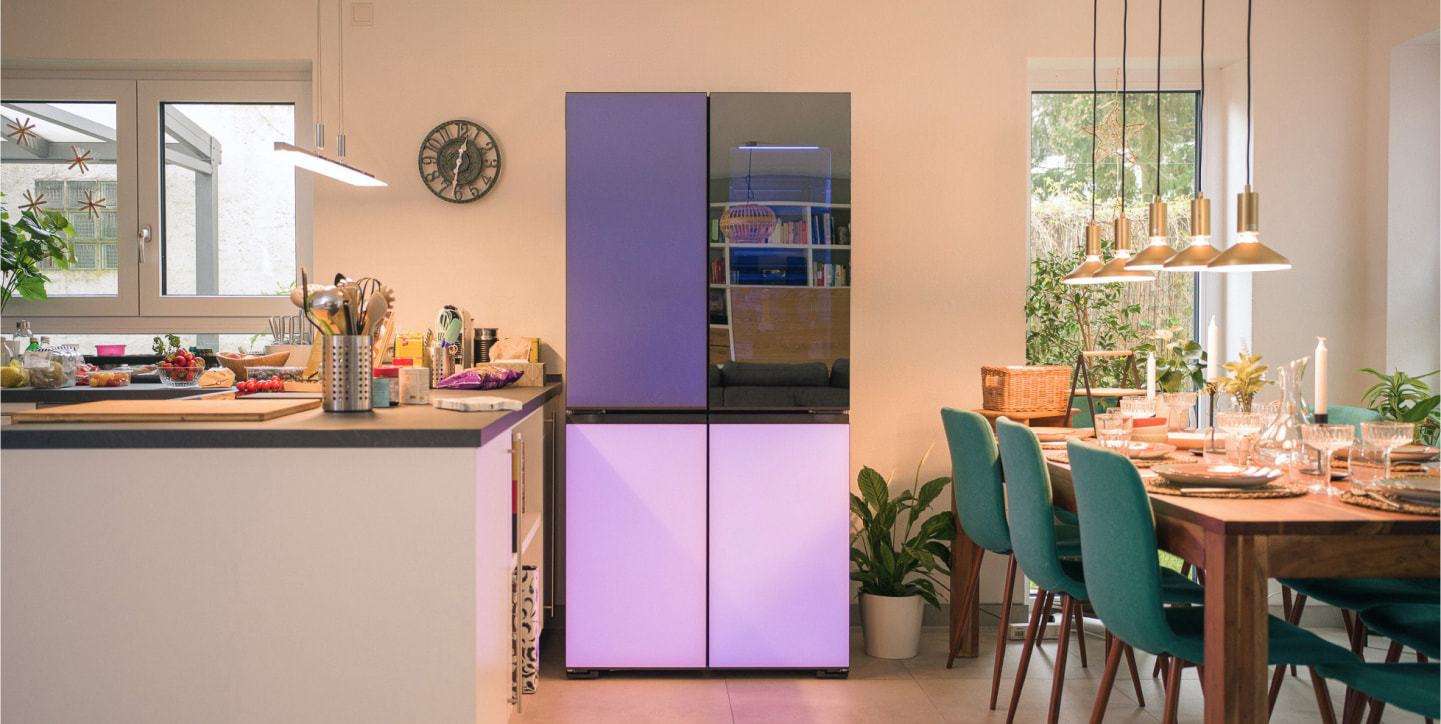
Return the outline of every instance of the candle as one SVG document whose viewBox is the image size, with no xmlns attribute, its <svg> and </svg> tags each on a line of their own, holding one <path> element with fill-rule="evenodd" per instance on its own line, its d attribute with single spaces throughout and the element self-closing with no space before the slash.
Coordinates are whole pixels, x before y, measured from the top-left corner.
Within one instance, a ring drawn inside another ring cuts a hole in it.
<svg viewBox="0 0 1441 724">
<path fill-rule="evenodd" d="M 1156 376 L 1156 364 L 1154 352 L 1148 355 L 1146 377 L 1146 392 L 1147 398 L 1155 398 Z"/>
<path fill-rule="evenodd" d="M 1318 344 L 1315 351 L 1316 363 L 1315 392 L 1315 412 L 1318 416 L 1327 414 L 1327 387 L 1328 353 L 1324 338 L 1318 337 Z"/>
<path fill-rule="evenodd" d="M 1207 335 L 1206 351 L 1208 360 L 1205 379 L 1210 380 L 1217 378 L 1219 354 L 1218 330 L 1214 315 L 1213 315 L 1208 326 Z"/>
</svg>

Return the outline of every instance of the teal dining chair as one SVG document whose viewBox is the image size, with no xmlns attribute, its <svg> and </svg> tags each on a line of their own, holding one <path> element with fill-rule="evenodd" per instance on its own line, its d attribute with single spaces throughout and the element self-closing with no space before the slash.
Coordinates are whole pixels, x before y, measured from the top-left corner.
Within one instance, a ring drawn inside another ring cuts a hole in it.
<svg viewBox="0 0 1441 724">
<path fill-rule="evenodd" d="M 942 408 L 941 415 L 952 463 L 952 486 L 960 529 L 977 545 L 964 589 L 958 598 L 952 591 L 952 605 L 963 605 L 963 612 L 950 646 L 947 668 L 951 668 L 961 645 L 960 631 L 965 627 L 969 610 L 968 602 L 976 595 L 980 567 L 985 552 L 1007 556 L 1007 565 L 1001 609 L 1002 613 L 994 661 L 989 707 L 995 709 L 1010 620 L 1009 612 L 1014 588 L 1016 565 L 1007 518 L 1001 463 L 993 431 L 985 418 L 976 412 L 952 408 Z M 1075 517 L 1066 511 L 1059 511 L 1057 523 L 1057 547 L 1061 555 L 1078 556 L 1080 552 Z M 1062 619 L 1062 631 L 1071 625 L 1071 619 Z"/>
<path fill-rule="evenodd" d="M 1351 424 L 1356 426 L 1356 434 L 1359 439 L 1361 422 L 1378 422 L 1384 419 L 1381 414 L 1371 409 L 1339 405 L 1328 405 L 1327 412 L 1327 422 L 1333 424 Z"/>
<path fill-rule="evenodd" d="M 1437 683 L 1441 675 L 1441 663 L 1368 663 L 1357 660 L 1351 662 L 1316 665 L 1314 675 L 1338 681 L 1378 702 L 1384 702 L 1431 719 L 1441 718 L 1441 695 Z M 1359 722 L 1362 708 L 1358 700 L 1347 713 L 1345 722 Z"/>
<path fill-rule="evenodd" d="M 1400 659 L 1404 646 L 1414 650 L 1419 661 L 1425 663 L 1430 658 L 1441 658 L 1441 607 L 1434 603 L 1377 604 L 1360 611 L 1358 616 L 1360 623 L 1392 641 L 1385 659 L 1385 664 L 1396 664 Z M 1435 670 L 1429 685 L 1430 697 L 1414 700 L 1408 698 L 1415 692 L 1393 691 L 1385 687 L 1388 669 L 1384 668 L 1363 676 L 1372 688 L 1370 692 L 1359 686 L 1352 686 L 1373 699 L 1369 722 L 1378 722 L 1387 703 L 1391 703 L 1427 717 L 1427 724 L 1438 715 L 1437 710 L 1441 705 L 1437 698 L 1438 690 Z M 1391 686 L 1409 686 L 1411 672 L 1425 669 L 1397 668 L 1389 670 L 1403 673 L 1388 675 L 1398 678 Z M 1348 711 L 1346 716 L 1359 718 L 1359 712 Z M 1358 709 L 1365 701 L 1356 701 L 1351 704 Z"/>
<path fill-rule="evenodd" d="M 1073 440 L 1067 444 L 1081 534 L 1083 570 L 1092 607 L 1115 637 L 1141 650 L 1177 659 L 1167 676 L 1167 700 L 1162 722 L 1175 721 L 1181 663 L 1188 662 L 1204 666 L 1204 607 L 1164 607 L 1160 573 L 1156 563 L 1157 551 L 1153 512 L 1138 471 L 1128 459 L 1116 453 Z M 1268 665 L 1293 664 L 1310 667 L 1331 663 L 1346 665 L 1356 660 L 1350 652 L 1273 616 L 1268 617 Z M 1109 658 L 1092 717 L 1104 711 L 1116 672 Z M 1322 714 L 1332 711 L 1321 680 L 1313 668 L 1313 686 Z M 1215 696 L 1225 696 L 1227 692 L 1207 692 Z"/>
<path fill-rule="evenodd" d="M 1007 507 L 1013 553 L 1022 572 L 1040 588 L 1063 596 L 1062 621 L 1069 621 L 1073 608 L 1078 608 L 1090 599 L 1081 561 L 1063 558 L 1058 547 L 1051 482 L 1039 441 L 1029 427 L 1002 417 L 996 421 L 996 435 L 1005 476 Z M 1012 722 L 1024 683 L 1043 607 L 1039 596 L 1031 615 L 1011 696 L 1007 724 Z M 1202 603 L 1205 589 L 1174 571 L 1161 569 L 1162 600 L 1172 603 Z M 1048 724 L 1055 724 L 1059 716 L 1067 655 L 1069 627 L 1062 627 L 1055 661 Z M 1126 656 L 1139 705 L 1144 706 L 1144 699 L 1131 648 L 1127 643 L 1111 642 L 1108 633 L 1108 667 L 1110 657 Z"/>
</svg>

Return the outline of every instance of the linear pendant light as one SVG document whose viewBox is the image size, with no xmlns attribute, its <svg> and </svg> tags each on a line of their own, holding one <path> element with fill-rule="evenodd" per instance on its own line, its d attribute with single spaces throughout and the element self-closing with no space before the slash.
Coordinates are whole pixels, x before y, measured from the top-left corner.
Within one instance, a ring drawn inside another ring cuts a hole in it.
<svg viewBox="0 0 1441 724">
<path fill-rule="evenodd" d="M 1125 180 L 1126 144 L 1123 130 L 1121 147 L 1119 151 L 1119 180 L 1120 184 L 1119 213 L 1114 222 L 1115 257 L 1092 276 L 1103 283 L 1154 281 L 1155 275 L 1149 272 L 1127 269 L 1126 264 L 1131 258 L 1129 242 L 1130 230 L 1130 221 L 1125 213 L 1126 189 Z M 1120 97 L 1122 130 L 1126 124 L 1128 33 L 1128 0 L 1123 1 L 1123 24 L 1122 85 Z"/>
<path fill-rule="evenodd" d="M 343 97 L 344 91 L 344 29 L 343 6 L 338 4 L 338 33 L 340 45 L 340 87 L 338 96 L 340 111 L 340 131 L 337 135 L 337 159 L 329 159 L 320 154 L 324 147 L 324 124 L 316 122 L 316 151 L 312 152 L 284 142 L 275 142 L 274 149 L 284 160 L 297 166 L 355 186 L 384 187 L 389 185 L 372 175 L 338 160 L 345 156 L 344 113 Z M 314 105 L 318 119 L 323 97 L 320 92 L 322 75 L 320 65 L 322 52 L 321 43 L 321 1 L 317 0 L 316 87 Z"/>
<path fill-rule="evenodd" d="M 1259 231 L 1258 217 L 1259 197 L 1251 188 L 1251 151 L 1252 127 L 1251 104 L 1251 54 L 1252 2 L 1248 0 L 1247 25 L 1247 138 L 1246 157 L 1247 181 L 1244 192 L 1237 195 L 1237 238 L 1236 243 L 1209 263 L 1207 269 L 1220 272 L 1267 271 L 1291 269 L 1291 264 L 1287 258 L 1262 244 L 1258 239 Z"/>
<path fill-rule="evenodd" d="M 1201 0 L 1200 41 L 1200 65 L 1201 79 L 1195 135 L 1195 177 L 1196 195 L 1191 201 L 1190 244 L 1186 249 L 1178 253 L 1163 265 L 1163 270 L 1170 272 L 1191 272 L 1206 271 L 1207 265 L 1220 253 L 1210 244 L 1210 200 L 1205 198 L 1201 189 L 1204 129 L 1205 75 L 1204 51 L 1205 31 L 1205 0 Z"/>
<path fill-rule="evenodd" d="M 1169 244 L 1167 220 L 1167 209 L 1161 193 L 1163 136 L 1161 74 L 1162 48 L 1163 0 L 1158 0 L 1158 28 L 1156 65 L 1156 125 L 1157 131 L 1156 154 L 1156 190 L 1149 208 L 1149 245 L 1131 258 L 1125 265 L 1128 270 L 1147 271 L 1161 270 L 1166 262 L 1175 256 L 1176 252 Z"/>
<path fill-rule="evenodd" d="M 1064 284 L 1073 285 L 1101 283 L 1106 280 L 1095 279 L 1094 275 L 1103 265 L 1100 259 L 1100 230 L 1095 221 L 1096 187 L 1095 175 L 1096 171 L 1095 154 L 1096 137 L 1092 132 L 1091 175 L 1091 206 L 1090 221 L 1085 230 L 1084 235 L 1085 257 L 1083 263 L 1060 281 Z M 1097 100 L 1098 96 L 1097 65 L 1098 9 L 1099 0 L 1093 0 L 1093 107 L 1092 120 L 1093 128 L 1097 123 Z"/>
</svg>

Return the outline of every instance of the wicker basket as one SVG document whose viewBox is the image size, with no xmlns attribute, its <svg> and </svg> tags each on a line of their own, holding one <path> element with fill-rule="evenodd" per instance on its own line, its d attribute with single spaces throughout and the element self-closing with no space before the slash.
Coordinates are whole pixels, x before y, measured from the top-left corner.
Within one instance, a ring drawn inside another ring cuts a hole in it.
<svg viewBox="0 0 1441 724">
<path fill-rule="evenodd" d="M 983 409 L 1004 412 L 1030 412 L 1055 411 L 1059 414 L 1065 411 L 1069 393 L 1069 379 L 1072 368 L 1065 366 L 1016 366 L 998 367 L 982 366 Z"/>
</svg>

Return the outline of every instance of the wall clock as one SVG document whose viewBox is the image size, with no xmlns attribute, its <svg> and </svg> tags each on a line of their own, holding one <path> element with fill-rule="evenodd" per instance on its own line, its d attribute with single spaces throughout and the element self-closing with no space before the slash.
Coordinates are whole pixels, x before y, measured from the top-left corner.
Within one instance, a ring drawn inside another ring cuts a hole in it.
<svg viewBox="0 0 1441 724">
<path fill-rule="evenodd" d="M 484 197 L 494 186 L 501 171 L 501 156 L 495 140 L 485 128 L 473 122 L 462 120 L 452 120 L 440 124 L 426 135 L 419 152 L 419 172 L 427 188 L 437 197 L 450 203 L 469 203 Z"/>
</svg>

